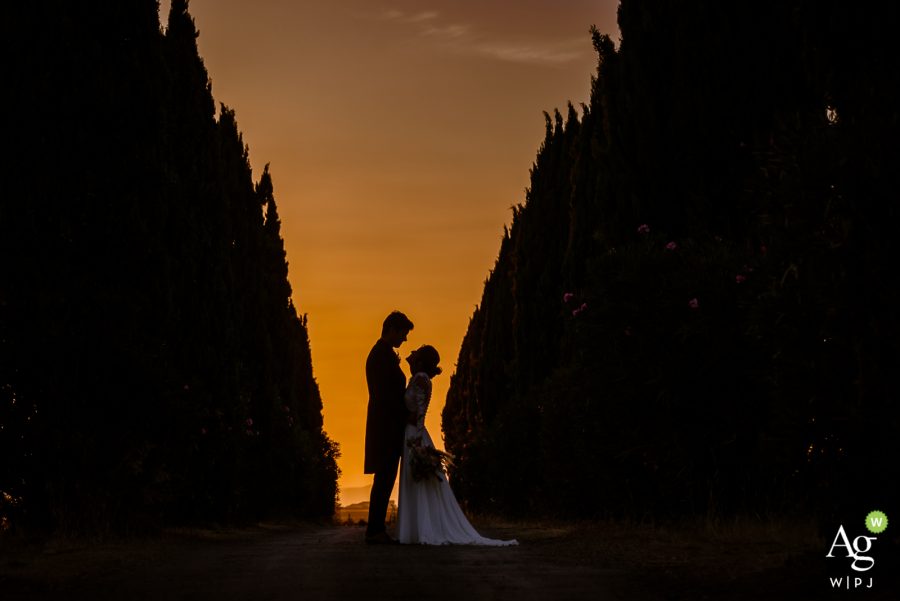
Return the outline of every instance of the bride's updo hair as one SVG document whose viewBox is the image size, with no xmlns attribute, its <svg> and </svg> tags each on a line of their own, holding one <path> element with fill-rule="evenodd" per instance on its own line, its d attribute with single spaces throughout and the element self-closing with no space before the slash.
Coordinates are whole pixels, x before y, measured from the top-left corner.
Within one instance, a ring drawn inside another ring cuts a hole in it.
<svg viewBox="0 0 900 601">
<path fill-rule="evenodd" d="M 415 351 L 416 366 L 415 370 L 425 372 L 431 378 L 443 372 L 439 366 L 440 358 L 438 351 L 433 346 L 427 345 L 423 345 Z"/>
</svg>

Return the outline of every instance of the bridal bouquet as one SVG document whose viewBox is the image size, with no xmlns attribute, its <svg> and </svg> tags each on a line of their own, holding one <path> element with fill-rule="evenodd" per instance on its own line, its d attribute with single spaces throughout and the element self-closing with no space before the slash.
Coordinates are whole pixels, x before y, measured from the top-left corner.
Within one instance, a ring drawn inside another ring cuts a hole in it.
<svg viewBox="0 0 900 601">
<path fill-rule="evenodd" d="M 409 457 L 409 467 L 414 480 L 419 481 L 432 477 L 440 479 L 440 475 L 446 473 L 446 469 L 453 466 L 453 455 L 424 444 L 420 435 L 419 437 L 407 439 L 407 445 L 411 450 Z"/>
</svg>

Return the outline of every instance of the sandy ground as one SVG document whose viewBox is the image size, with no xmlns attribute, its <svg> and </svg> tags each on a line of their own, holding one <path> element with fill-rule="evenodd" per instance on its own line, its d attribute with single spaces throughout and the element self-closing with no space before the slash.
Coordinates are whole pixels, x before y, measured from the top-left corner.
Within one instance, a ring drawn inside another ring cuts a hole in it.
<svg viewBox="0 0 900 601">
<path fill-rule="evenodd" d="M 248 529 L 173 531 L 149 540 L 94 543 L 55 541 L 39 545 L 5 544 L 0 550 L 0 600 L 62 600 L 267 600 L 356 599 L 364 596 L 376 599 L 503 599 L 530 600 L 559 599 L 640 600 L 762 599 L 766 601 L 834 598 L 897 599 L 897 590 L 881 586 L 869 591 L 831 591 L 828 587 L 821 541 L 772 527 L 710 532 L 701 528 L 673 529 L 613 523 L 508 523 L 484 520 L 475 522 L 483 534 L 498 538 L 518 538 L 520 546 L 504 548 L 401 546 L 366 546 L 360 526 L 293 524 L 270 524 Z"/>
</svg>

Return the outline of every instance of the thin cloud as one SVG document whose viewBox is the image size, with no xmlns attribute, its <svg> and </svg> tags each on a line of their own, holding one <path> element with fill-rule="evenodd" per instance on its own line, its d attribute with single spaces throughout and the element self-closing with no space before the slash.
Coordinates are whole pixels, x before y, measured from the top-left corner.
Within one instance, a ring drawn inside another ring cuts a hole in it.
<svg viewBox="0 0 900 601">
<path fill-rule="evenodd" d="M 421 23 L 431 21 L 437 18 L 440 15 L 435 11 L 425 11 L 414 14 L 409 14 L 397 9 L 387 9 L 382 12 L 380 16 L 381 20 L 396 21 L 410 23 Z"/>
<path fill-rule="evenodd" d="M 410 17 L 406 20 L 411 23 L 418 23 L 426 21 L 434 20 L 438 17 L 438 13 L 434 11 L 426 11 Z"/>
<path fill-rule="evenodd" d="M 431 27 L 421 31 L 421 35 L 431 37 L 436 37 L 446 39 L 457 39 L 462 38 L 468 35 L 470 30 L 469 26 L 465 25 L 459 25 L 458 24 L 440 27 Z"/>
<path fill-rule="evenodd" d="M 477 33 L 470 25 L 462 23 L 442 23 L 438 12 L 432 10 L 410 13 L 395 9 L 386 9 L 379 14 L 378 20 L 401 23 L 414 29 L 419 37 L 431 39 L 446 50 L 463 54 L 476 55 L 503 62 L 542 65 L 560 65 L 578 60 L 584 56 L 585 39 L 548 42 L 538 41 L 526 43 L 514 41 L 501 35 L 491 39 L 486 35 Z"/>
<path fill-rule="evenodd" d="M 579 59 L 584 55 L 583 51 L 575 49 L 575 43 L 579 46 L 585 45 L 582 39 L 574 43 L 531 45 L 501 43 L 481 44 L 474 49 L 481 54 L 499 60 L 509 62 L 539 64 L 561 64 L 571 62 Z"/>
</svg>

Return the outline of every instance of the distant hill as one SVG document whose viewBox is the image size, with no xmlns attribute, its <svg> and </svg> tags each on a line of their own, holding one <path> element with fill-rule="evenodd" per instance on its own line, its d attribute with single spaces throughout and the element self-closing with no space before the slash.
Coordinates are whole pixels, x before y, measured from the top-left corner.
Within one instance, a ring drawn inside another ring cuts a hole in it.
<svg viewBox="0 0 900 601">
<path fill-rule="evenodd" d="M 371 489 L 371 485 L 365 485 L 367 486 L 340 488 L 338 495 L 338 503 L 342 506 L 347 506 L 369 500 Z M 396 502 L 398 498 L 398 488 L 396 482 L 390 498 Z"/>
<path fill-rule="evenodd" d="M 365 501 L 344 506 L 337 507 L 335 518 L 340 522 L 356 522 L 368 520 L 369 502 Z M 391 499 L 388 509 L 387 520 L 388 525 L 396 520 L 397 514 L 397 505 L 396 500 Z"/>
<path fill-rule="evenodd" d="M 352 505 L 359 504 L 363 502 L 368 502 L 371 490 L 371 485 L 366 485 L 366 486 L 342 488 L 339 491 L 339 504 L 344 507 L 348 507 Z"/>
</svg>

